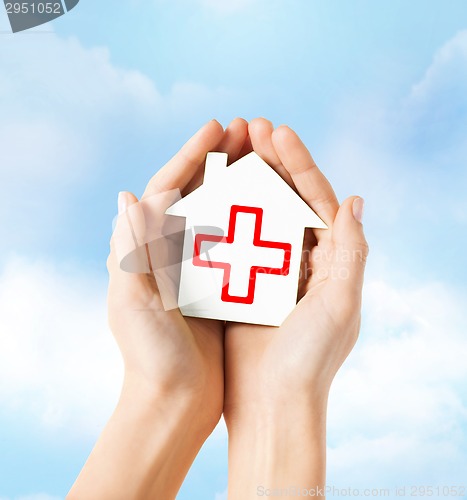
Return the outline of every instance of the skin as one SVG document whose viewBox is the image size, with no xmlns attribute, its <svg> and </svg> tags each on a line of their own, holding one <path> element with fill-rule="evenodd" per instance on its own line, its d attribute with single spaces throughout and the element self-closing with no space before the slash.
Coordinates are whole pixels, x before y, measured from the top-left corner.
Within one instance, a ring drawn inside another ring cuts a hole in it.
<svg viewBox="0 0 467 500">
<path fill-rule="evenodd" d="M 228 323 L 203 319 L 183 317 L 178 310 L 164 311 L 154 275 L 128 273 L 121 270 L 113 242 L 108 260 L 109 280 L 108 303 L 110 327 L 121 350 L 125 368 L 124 382 L 119 403 L 69 494 L 68 499 L 125 499 L 174 498 L 194 458 L 224 412 L 229 434 L 229 499 L 257 498 L 257 486 L 270 488 L 294 485 L 311 488 L 325 485 L 325 422 L 327 397 L 333 377 L 352 348 L 358 336 L 364 265 L 368 250 L 361 223 L 361 199 L 352 196 L 340 206 L 329 184 L 296 134 L 284 125 L 275 130 L 267 120 L 257 119 L 249 123 L 237 118 L 224 130 L 216 120 L 206 124 L 148 183 L 142 198 L 178 188 L 184 196 L 202 183 L 204 158 L 209 151 L 227 152 L 231 163 L 253 149 L 283 177 L 329 226 L 328 230 L 306 231 L 298 305 L 280 328 Z M 123 212 L 139 201 L 130 193 L 121 193 L 118 212 Z"/>
</svg>

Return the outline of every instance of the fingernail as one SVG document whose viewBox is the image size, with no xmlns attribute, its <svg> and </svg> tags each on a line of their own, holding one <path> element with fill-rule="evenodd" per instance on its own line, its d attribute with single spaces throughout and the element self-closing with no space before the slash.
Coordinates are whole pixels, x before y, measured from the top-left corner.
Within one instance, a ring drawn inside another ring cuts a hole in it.
<svg viewBox="0 0 467 500">
<path fill-rule="evenodd" d="M 356 221 L 360 223 L 362 223 L 364 210 L 364 199 L 360 197 L 357 197 L 353 202 L 353 215 Z"/>
<path fill-rule="evenodd" d="M 127 207 L 127 203 L 126 192 L 122 191 L 118 193 L 118 214 L 120 215 L 126 211 Z"/>
</svg>

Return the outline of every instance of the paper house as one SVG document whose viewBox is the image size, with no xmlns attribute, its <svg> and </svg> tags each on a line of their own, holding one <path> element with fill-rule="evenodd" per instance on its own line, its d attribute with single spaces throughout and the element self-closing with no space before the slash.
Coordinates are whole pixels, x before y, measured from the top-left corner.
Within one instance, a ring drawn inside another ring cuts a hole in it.
<svg viewBox="0 0 467 500">
<path fill-rule="evenodd" d="M 186 217 L 186 224 L 178 299 L 180 310 L 186 316 L 190 316 L 259 324 L 279 326 L 296 305 L 304 231 L 305 227 L 328 228 L 325 224 L 280 176 L 254 152 L 227 166 L 227 153 L 207 153 L 203 185 L 170 207 L 165 214 Z"/>
</svg>

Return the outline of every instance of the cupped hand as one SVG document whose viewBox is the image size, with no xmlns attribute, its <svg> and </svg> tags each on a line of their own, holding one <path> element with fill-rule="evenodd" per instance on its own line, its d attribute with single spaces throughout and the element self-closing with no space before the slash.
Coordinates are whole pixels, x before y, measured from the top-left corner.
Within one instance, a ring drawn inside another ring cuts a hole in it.
<svg viewBox="0 0 467 500">
<path fill-rule="evenodd" d="M 309 152 L 295 133 L 288 127 L 282 126 L 274 130 L 271 123 L 263 119 L 256 119 L 249 124 L 249 132 L 252 148 L 290 185 L 327 225 L 329 229 L 305 230 L 305 236 L 297 305 L 280 327 L 272 327 L 234 323 L 227 324 L 225 338 L 226 373 L 225 416 L 228 425 L 249 410 L 262 412 L 272 407 L 278 408 L 301 401 L 325 401 L 333 378 L 354 345 L 359 334 L 362 283 L 368 249 L 361 222 L 364 201 L 358 197 L 350 197 L 340 205 L 330 184 L 319 170 Z"/>
<path fill-rule="evenodd" d="M 211 431 L 222 413 L 224 384 L 223 361 L 224 324 L 220 321 L 183 317 L 178 309 L 165 311 L 154 273 L 130 273 L 121 269 L 114 241 L 108 261 L 108 269 L 110 275 L 108 297 L 109 323 L 124 358 L 126 382 L 140 389 L 172 401 L 184 401 L 186 396 L 199 409 L 198 417 Z M 232 162 L 239 156 L 247 138 L 247 123 L 241 119 L 235 119 L 225 131 L 217 121 L 211 121 L 186 143 L 175 157 L 170 160 L 149 182 L 142 199 L 147 200 L 154 196 L 177 189 L 184 195 L 196 188 L 202 181 L 204 163 L 207 152 L 215 150 L 228 153 Z M 130 193 L 124 192 L 119 195 L 119 212 L 121 217 L 128 211 L 133 209 L 133 214 L 138 214 L 138 199 Z M 144 214 L 142 219 L 142 229 L 144 233 Z M 157 243 L 152 252 L 158 252 Z M 156 217 L 164 214 L 151 214 Z"/>
</svg>

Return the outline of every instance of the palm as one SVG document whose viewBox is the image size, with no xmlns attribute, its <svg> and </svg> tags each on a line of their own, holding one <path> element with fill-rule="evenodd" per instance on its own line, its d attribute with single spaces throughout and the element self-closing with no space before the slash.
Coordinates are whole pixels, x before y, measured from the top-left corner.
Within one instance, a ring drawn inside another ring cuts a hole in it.
<svg viewBox="0 0 467 500">
<path fill-rule="evenodd" d="M 223 326 L 221 322 L 192 318 L 184 318 L 178 310 L 164 311 L 157 286 L 153 276 L 148 274 L 139 276 L 138 284 L 134 283 L 132 289 L 126 288 L 124 296 L 120 302 L 116 293 L 109 297 L 109 307 L 112 312 L 118 310 L 118 314 L 114 312 L 115 321 L 111 321 L 112 330 L 129 366 L 137 366 L 147 380 L 159 388 L 167 384 L 172 390 L 176 384 L 180 389 L 201 390 L 207 380 L 222 380 L 223 340 Z M 130 338 L 128 335 L 129 327 L 133 333 Z M 128 291 L 132 292 L 130 297 Z"/>
<path fill-rule="evenodd" d="M 294 388 L 309 387 L 312 382 L 325 377 L 331 378 L 350 351 L 357 337 L 358 331 L 359 308 L 357 303 L 358 297 L 344 297 L 343 290 L 328 278 L 314 280 L 311 278 L 300 283 L 299 289 L 307 290 L 293 311 L 279 328 L 238 323 L 229 323 L 226 328 L 225 348 L 228 383 L 232 374 L 232 387 L 234 391 L 241 387 L 248 387 L 248 380 L 255 380 L 260 386 L 260 392 L 266 394 L 279 385 L 289 391 Z M 341 351 L 337 357 L 334 353 L 332 366 L 328 366 L 331 351 Z M 319 270 L 315 267 L 312 271 L 316 275 Z M 352 306 L 345 304 L 346 300 L 353 303 Z M 258 398 L 255 388 L 253 397 Z"/>
</svg>

